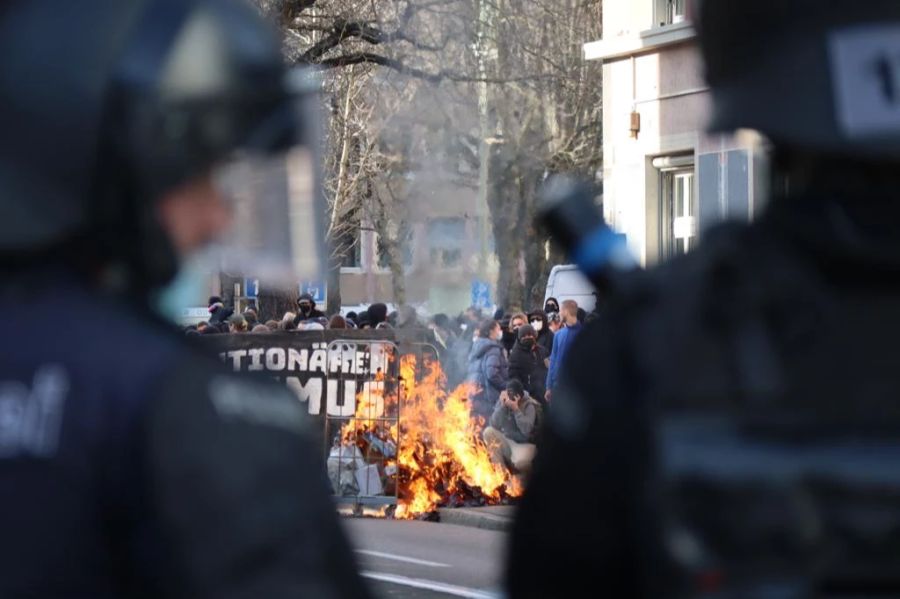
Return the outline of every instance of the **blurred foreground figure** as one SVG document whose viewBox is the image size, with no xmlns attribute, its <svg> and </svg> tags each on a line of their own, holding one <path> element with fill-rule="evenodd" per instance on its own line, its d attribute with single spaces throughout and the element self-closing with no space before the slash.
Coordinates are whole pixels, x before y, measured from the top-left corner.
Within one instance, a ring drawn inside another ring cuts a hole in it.
<svg viewBox="0 0 900 599">
<path fill-rule="evenodd" d="M 277 38 L 249 7 L 227 0 L 77 0 L 13 0 L 0 8 L 0 307 L 17 315 L 7 324 L 0 364 L 0 591 L 1 597 L 359 597 L 365 594 L 331 502 L 318 447 L 310 442 L 301 405 L 282 386 L 234 375 L 216 359 L 194 351 L 179 334 L 154 315 L 149 304 L 165 299 L 180 264 L 228 227 L 231 211 L 213 184 L 212 170 L 235 153 L 275 154 L 293 144 L 300 124 L 287 86 Z"/>
<path fill-rule="evenodd" d="M 823 6 L 803 0 L 704 0 L 694 10 L 714 101 L 713 131 L 753 128 L 767 134 L 773 145 L 772 200 L 754 225 L 729 224 L 707 234 L 699 250 L 653 271 L 622 277 L 599 319 L 579 335 L 554 396 L 543 443 L 513 533 L 508 579 L 512 598 L 585 596 L 767 598 L 900 596 L 900 236 L 900 3 L 895 0 L 838 0 Z"/>
</svg>

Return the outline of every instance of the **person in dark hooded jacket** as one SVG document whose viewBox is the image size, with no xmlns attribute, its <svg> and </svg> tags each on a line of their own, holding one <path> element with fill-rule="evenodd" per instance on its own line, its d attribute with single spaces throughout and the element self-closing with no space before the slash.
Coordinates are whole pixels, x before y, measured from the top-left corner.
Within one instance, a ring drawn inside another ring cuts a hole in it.
<svg viewBox="0 0 900 599">
<path fill-rule="evenodd" d="M 552 352 L 554 332 L 550 328 L 547 316 L 545 312 L 541 310 L 535 310 L 528 315 L 529 324 L 533 327 L 536 334 L 536 341 L 538 345 L 544 349 L 548 358 Z"/>
<path fill-rule="evenodd" d="M 554 297 L 548 297 L 545 302 L 544 308 L 544 312 L 549 314 L 550 312 L 556 313 L 560 313 L 560 304 L 558 300 Z"/>
<path fill-rule="evenodd" d="M 375 303 L 370 305 L 367 311 L 368 318 L 367 319 L 368 324 L 371 328 L 375 328 L 379 324 L 387 320 L 388 311 L 387 306 L 383 303 Z"/>
<path fill-rule="evenodd" d="M 545 389 L 545 381 L 547 373 L 546 359 L 548 354 L 537 342 L 537 335 L 532 325 L 524 325 L 518 329 L 517 334 L 518 338 L 509 356 L 509 378 L 520 380 L 528 394 L 539 401 L 543 400 Z"/>
<path fill-rule="evenodd" d="M 213 296 L 209 298 L 208 306 L 208 310 L 210 314 L 209 323 L 212 326 L 219 332 L 229 332 L 228 320 L 234 313 L 234 309 L 226 307 L 221 297 L 217 296 Z"/>
<path fill-rule="evenodd" d="M 314 299 L 310 293 L 302 293 L 297 301 L 298 307 L 297 313 L 294 320 L 294 324 L 297 325 L 304 321 L 321 318 L 325 318 L 325 314 L 316 308 L 316 304 Z"/>
<path fill-rule="evenodd" d="M 466 381 L 476 384 L 478 389 L 471 399 L 471 411 L 473 417 L 483 417 L 484 423 L 488 421 L 499 398 L 501 392 L 505 390 L 508 380 L 508 363 L 506 353 L 501 343 L 502 335 L 502 330 L 497 320 L 489 319 L 482 322 L 479 328 L 479 336 L 474 342 L 469 356 Z"/>
</svg>

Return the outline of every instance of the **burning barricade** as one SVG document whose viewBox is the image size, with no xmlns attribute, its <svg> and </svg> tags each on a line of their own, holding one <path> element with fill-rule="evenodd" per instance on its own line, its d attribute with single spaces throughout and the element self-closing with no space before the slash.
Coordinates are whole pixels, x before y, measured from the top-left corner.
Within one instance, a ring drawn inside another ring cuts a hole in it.
<svg viewBox="0 0 900 599">
<path fill-rule="evenodd" d="M 445 377 L 438 360 L 427 355 L 402 355 L 396 367 L 396 377 L 385 377 L 383 371 L 357 395 L 355 415 L 344 421 L 332 440 L 327 459 L 328 471 L 335 494 L 342 497 L 354 497 L 363 503 L 387 505 L 386 513 L 398 518 L 432 518 L 439 507 L 498 504 L 522 493 L 521 485 L 503 465 L 493 462 L 480 437 L 481 424 L 471 419 L 468 399 L 475 389 L 468 383 L 448 392 Z"/>
</svg>

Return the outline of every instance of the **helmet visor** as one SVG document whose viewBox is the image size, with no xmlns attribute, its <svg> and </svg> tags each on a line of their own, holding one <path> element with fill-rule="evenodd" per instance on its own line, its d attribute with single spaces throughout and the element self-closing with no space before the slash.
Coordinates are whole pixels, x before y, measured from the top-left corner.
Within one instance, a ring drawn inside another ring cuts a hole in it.
<svg viewBox="0 0 900 599">
<path fill-rule="evenodd" d="M 215 175 L 217 187 L 232 209 L 232 226 L 218 246 L 222 270 L 230 275 L 255 278 L 281 285 L 318 277 L 322 271 L 324 253 L 319 222 L 322 216 L 318 189 L 316 152 L 306 146 L 295 146 L 284 153 L 275 155 L 245 154 L 218 168 Z"/>
</svg>

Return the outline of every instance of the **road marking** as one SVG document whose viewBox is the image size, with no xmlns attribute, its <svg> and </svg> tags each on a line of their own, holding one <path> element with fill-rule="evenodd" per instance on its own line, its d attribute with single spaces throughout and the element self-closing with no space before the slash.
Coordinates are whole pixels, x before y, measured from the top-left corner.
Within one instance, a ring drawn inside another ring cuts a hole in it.
<svg viewBox="0 0 900 599">
<path fill-rule="evenodd" d="M 438 568 L 449 567 L 451 566 L 447 564 L 429 561 L 388 553 L 370 550 L 357 549 L 356 552 L 359 553 L 382 558 L 397 561 Z"/>
<path fill-rule="evenodd" d="M 478 589 L 457 586 L 439 582 L 390 574 L 364 571 L 361 576 L 375 580 L 416 588 L 429 590 L 469 599 L 501 599 L 502 595 L 495 593 Z"/>
</svg>

